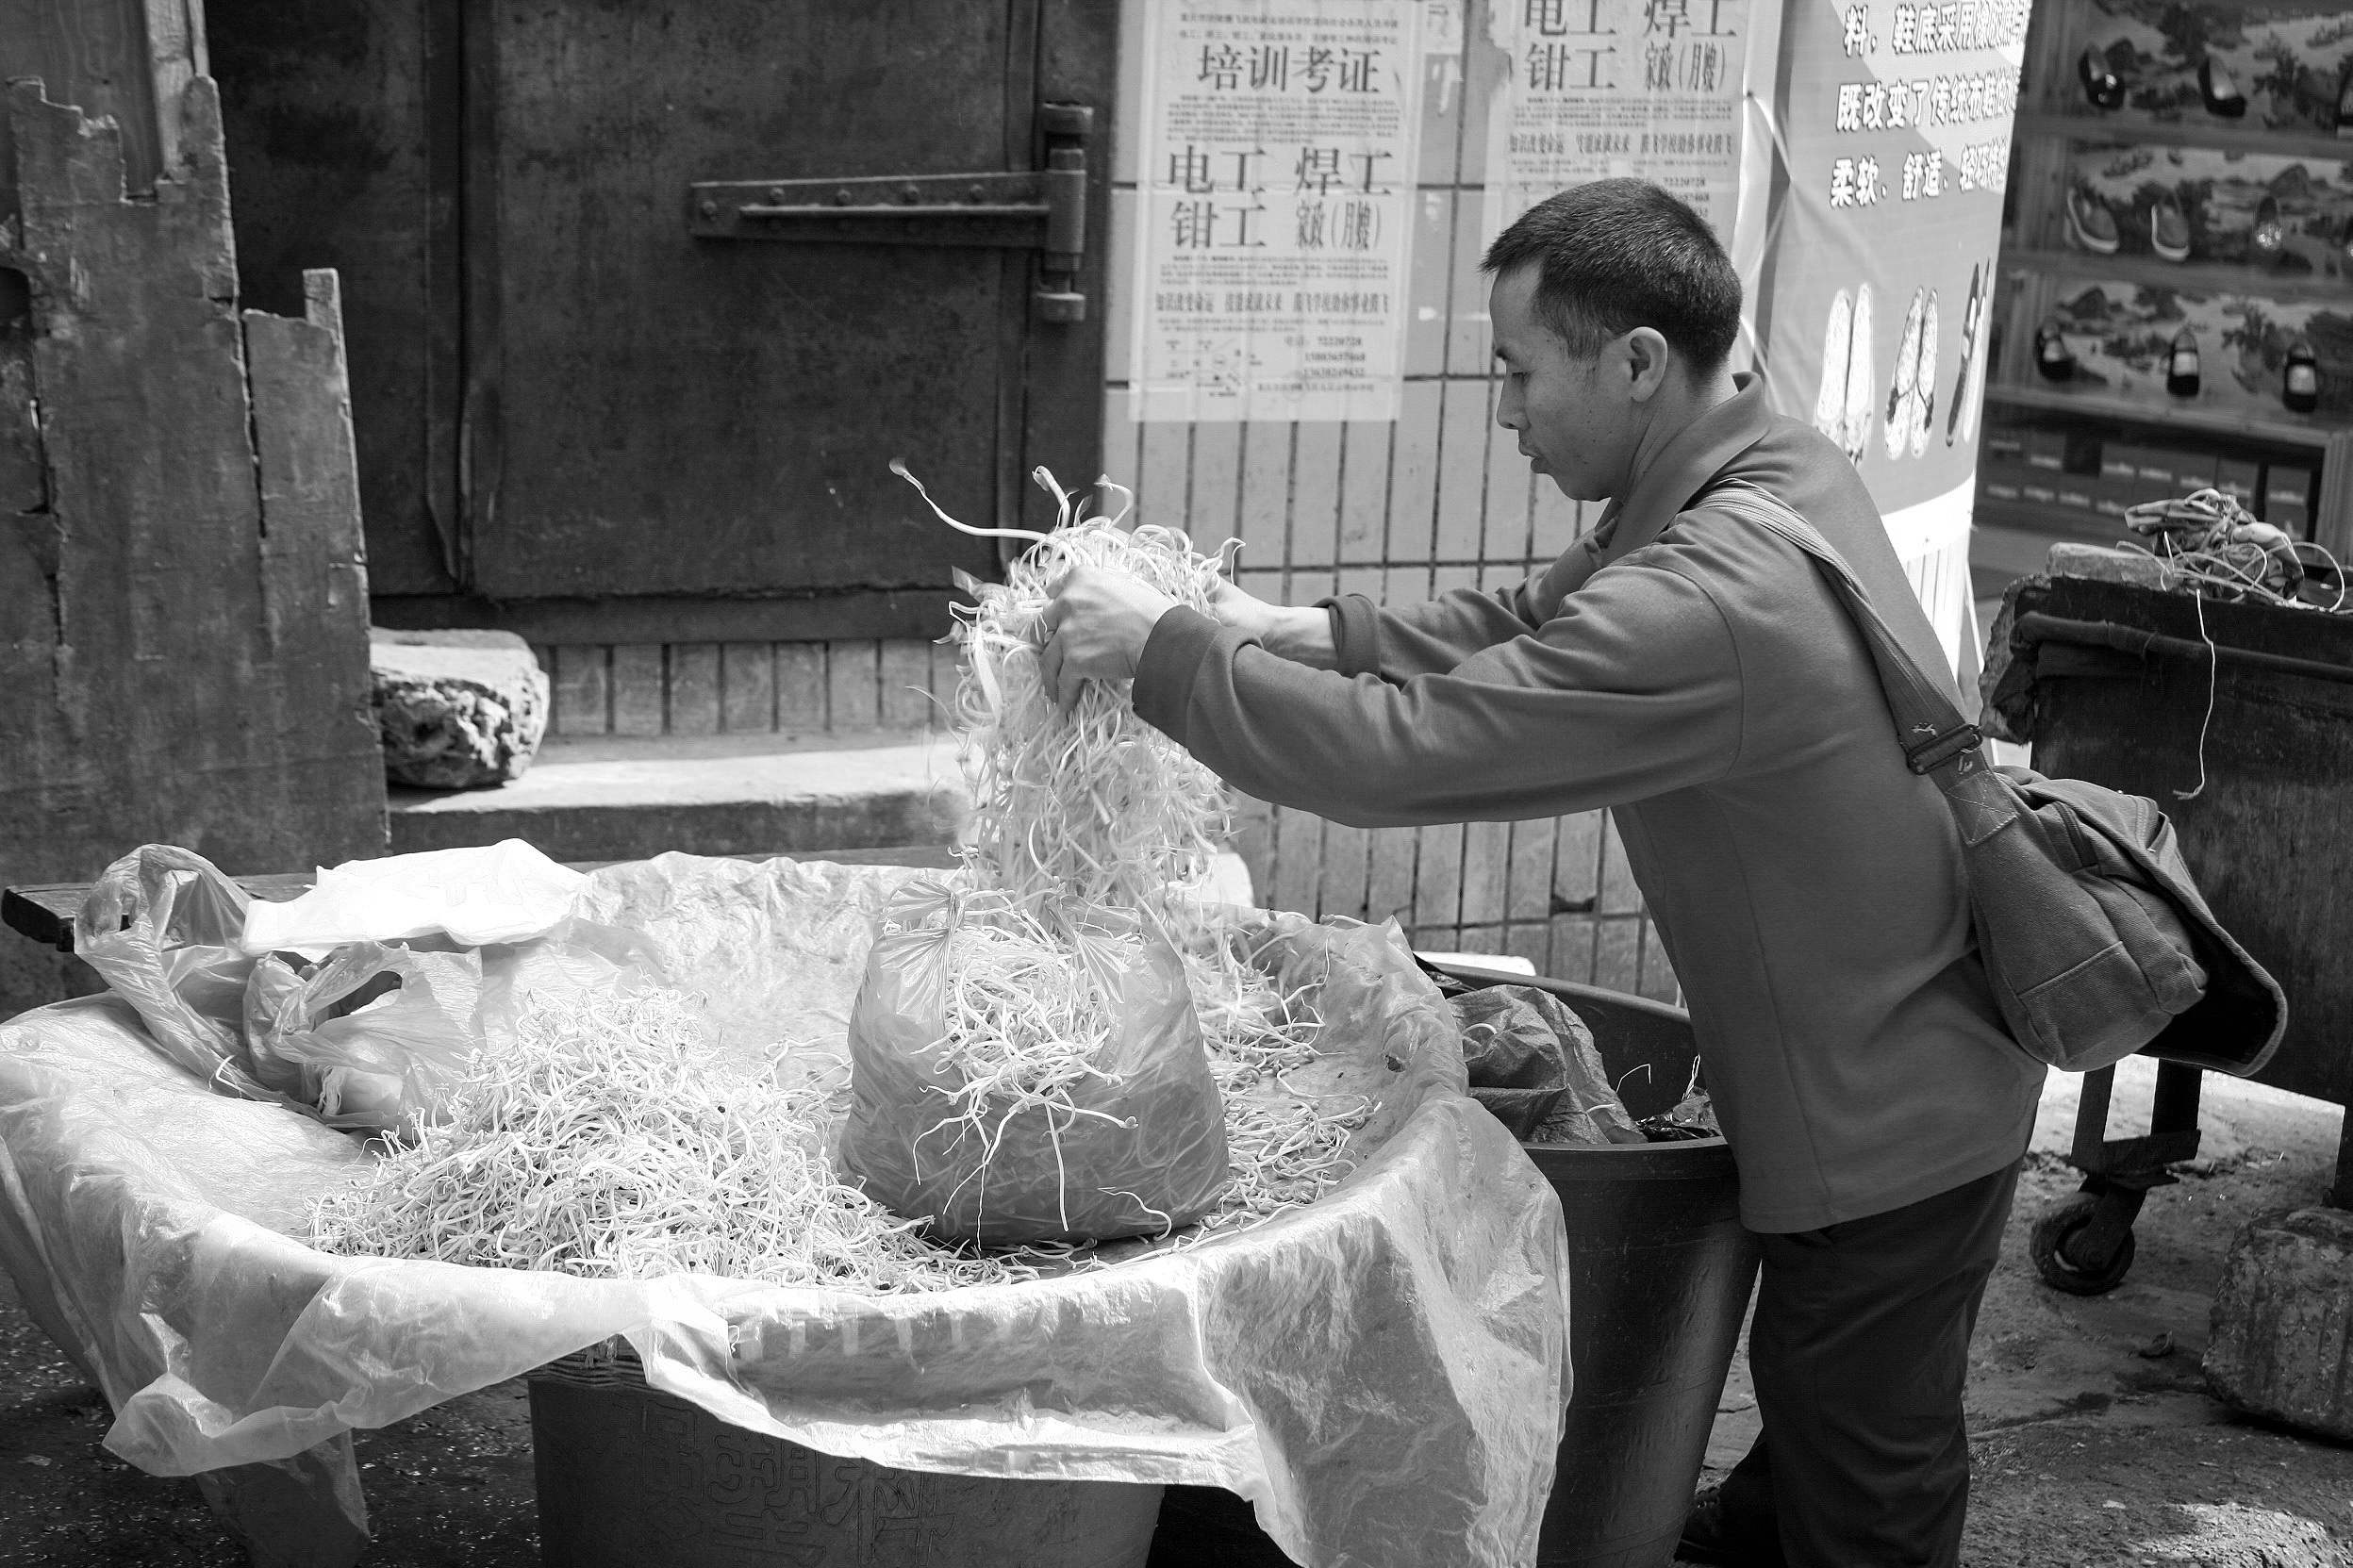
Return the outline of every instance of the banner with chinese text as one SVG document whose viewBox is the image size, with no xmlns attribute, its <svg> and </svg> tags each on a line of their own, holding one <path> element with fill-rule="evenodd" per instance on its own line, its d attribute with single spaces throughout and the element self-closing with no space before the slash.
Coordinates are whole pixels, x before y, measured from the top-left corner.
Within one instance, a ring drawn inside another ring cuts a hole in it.
<svg viewBox="0 0 2353 1568">
<path fill-rule="evenodd" d="M 1967 539 L 2003 198 L 2030 1 L 1788 0 L 1776 110 L 1781 130 L 1786 180 L 1760 289 L 1764 366 L 1778 407 L 1814 423 L 1855 461 L 1907 559 Z"/>
<path fill-rule="evenodd" d="M 1424 6 L 1390 0 L 1155 0 L 1147 8 L 1133 373 L 1139 418 L 1150 421 L 1393 420 L 1401 372 Z"/>
<path fill-rule="evenodd" d="M 1654 181 L 1692 205 L 1730 243 L 1741 192 L 1743 95 L 1749 41 L 1749 0 L 1489 0 L 1489 40 L 1504 58 L 1505 77 L 1489 104 L 1483 239 L 1490 239 L 1520 213 L 1560 190 L 1599 178 L 1632 175 Z"/>
</svg>

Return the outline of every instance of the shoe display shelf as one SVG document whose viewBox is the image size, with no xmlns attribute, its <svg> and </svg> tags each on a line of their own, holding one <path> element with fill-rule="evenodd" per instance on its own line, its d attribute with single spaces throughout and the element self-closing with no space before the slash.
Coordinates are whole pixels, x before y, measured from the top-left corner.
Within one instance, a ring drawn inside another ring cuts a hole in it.
<svg viewBox="0 0 2353 1568">
<path fill-rule="evenodd" d="M 2218 482 L 2262 516 L 2344 556 L 2353 555 L 2353 0 L 2278 0 L 2260 6 L 2200 0 L 2046 0 L 2033 11 L 2006 208 L 1995 359 L 1989 377 L 1973 563 L 1980 598 L 2031 569 L 2053 539 L 2108 543 L 2125 537 L 2123 507 L 2164 491 Z"/>
</svg>

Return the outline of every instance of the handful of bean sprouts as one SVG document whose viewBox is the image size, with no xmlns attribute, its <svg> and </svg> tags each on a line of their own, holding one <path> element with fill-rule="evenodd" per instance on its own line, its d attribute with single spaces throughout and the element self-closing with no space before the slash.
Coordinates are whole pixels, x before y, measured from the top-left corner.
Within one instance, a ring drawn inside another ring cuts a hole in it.
<svg viewBox="0 0 2353 1568">
<path fill-rule="evenodd" d="M 1200 555 L 1184 531 L 1152 525 L 1120 527 L 1127 512 L 1088 517 L 1041 467 L 1034 477 L 1058 500 L 1058 522 L 1052 534 L 969 528 L 924 497 L 941 520 L 967 533 L 1026 538 L 1034 545 L 1007 567 L 1003 585 L 961 582 L 979 603 L 956 609 L 961 677 L 954 698 L 953 723 L 973 796 L 975 839 L 967 860 L 983 880 L 1038 910 L 1066 898 L 1086 907 L 1141 908 L 1173 890 L 1199 886 L 1231 831 L 1231 804 L 1217 776 L 1134 712 L 1124 683 L 1086 682 L 1075 709 L 1066 715 L 1041 678 L 1042 618 L 1052 593 L 1070 570 L 1084 565 L 1123 572 L 1196 610 L 1207 611 L 1221 575 L 1223 557 Z M 903 465 L 893 470 L 922 489 Z"/>
</svg>

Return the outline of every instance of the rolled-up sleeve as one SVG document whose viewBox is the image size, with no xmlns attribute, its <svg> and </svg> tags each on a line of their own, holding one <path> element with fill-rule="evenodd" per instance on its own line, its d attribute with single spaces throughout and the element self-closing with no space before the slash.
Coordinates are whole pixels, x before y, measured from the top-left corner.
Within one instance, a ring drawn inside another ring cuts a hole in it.
<svg viewBox="0 0 2353 1568">
<path fill-rule="evenodd" d="M 1332 612 L 1336 668 L 1345 675 L 1374 674 L 1392 682 L 1402 682 L 1418 675 L 1448 672 L 1484 649 L 1536 629 L 1514 610 L 1521 591 L 1516 587 L 1491 596 L 1466 589 L 1450 591 L 1430 602 L 1399 607 L 1382 607 L 1363 594 L 1344 594 L 1319 602 Z"/>
<path fill-rule="evenodd" d="M 1382 613 L 1380 672 L 1318 671 L 1268 653 L 1248 637 L 1186 609 L 1168 611 L 1156 625 L 1140 662 L 1134 693 L 1137 712 L 1248 795 L 1363 827 L 1535 817 L 1606 806 L 1721 778 L 1735 765 L 1742 740 L 1742 687 L 1732 636 L 1713 599 L 1698 585 L 1664 568 L 1624 565 L 1596 576 L 1541 628 L 1529 628 L 1498 600 L 1466 593 L 1445 596 L 1431 614 Z M 1487 641 L 1436 671 L 1427 666 L 1472 635 Z M 1389 648 L 1394 628 L 1406 639 L 1401 652 Z"/>
</svg>

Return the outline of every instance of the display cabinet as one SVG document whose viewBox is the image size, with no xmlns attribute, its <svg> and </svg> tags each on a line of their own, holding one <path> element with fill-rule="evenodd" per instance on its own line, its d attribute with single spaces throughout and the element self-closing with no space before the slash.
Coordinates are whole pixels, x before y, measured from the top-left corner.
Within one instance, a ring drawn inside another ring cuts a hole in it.
<svg viewBox="0 0 2353 1568">
<path fill-rule="evenodd" d="M 1996 355 L 1989 379 L 1973 563 L 1980 597 L 2040 565 L 2053 538 L 2108 542 L 2126 536 L 2122 513 L 2133 503 L 2215 485 L 2261 517 L 2345 555 L 2353 527 L 2353 0 L 2300 0 L 2275 6 L 2169 0 L 2047 0 L 2033 15 L 2008 196 Z"/>
</svg>

